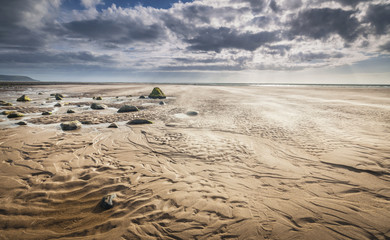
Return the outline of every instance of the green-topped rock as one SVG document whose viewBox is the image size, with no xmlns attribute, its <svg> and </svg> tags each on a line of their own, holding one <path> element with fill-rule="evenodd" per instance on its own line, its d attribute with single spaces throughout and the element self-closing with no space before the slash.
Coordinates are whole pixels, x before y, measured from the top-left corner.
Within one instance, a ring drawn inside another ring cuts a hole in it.
<svg viewBox="0 0 390 240">
<path fill-rule="evenodd" d="M 0 100 L 0 106 L 12 106 L 12 103 L 6 102 L 2 100 Z"/>
<path fill-rule="evenodd" d="M 47 112 L 43 112 L 42 115 L 52 115 L 52 112 L 46 111 Z"/>
<path fill-rule="evenodd" d="M 5 110 L 7 111 L 3 111 L 2 114 L 5 115 L 10 115 L 8 114 L 16 113 L 16 111 L 11 111 Z"/>
<path fill-rule="evenodd" d="M 103 100 L 101 96 L 99 96 L 94 99 L 96 100 Z"/>
<path fill-rule="evenodd" d="M 31 100 L 28 96 L 24 95 L 23 95 L 16 100 L 18 101 L 24 102 L 31 101 Z"/>
<path fill-rule="evenodd" d="M 24 117 L 24 115 L 22 113 L 14 112 L 9 114 L 8 113 L 7 118 L 17 118 Z"/>
<path fill-rule="evenodd" d="M 150 124 L 154 123 L 150 121 L 145 119 L 135 119 L 130 121 L 126 124 L 133 125 L 146 124 Z"/>
<path fill-rule="evenodd" d="M 165 99 L 166 97 L 165 95 L 160 88 L 156 87 L 155 87 L 149 95 L 149 98 L 156 99 Z"/>
<path fill-rule="evenodd" d="M 55 98 L 57 100 L 62 100 L 64 98 L 59 95 L 60 94 L 57 95 L 56 93 Z"/>
<path fill-rule="evenodd" d="M 81 124 L 80 122 L 76 120 L 76 121 L 65 122 L 60 124 L 62 130 L 66 131 L 79 129 L 81 128 Z"/>
<path fill-rule="evenodd" d="M 72 109 L 68 109 L 67 112 L 68 113 L 74 113 L 76 112 Z"/>
<path fill-rule="evenodd" d="M 125 105 L 121 107 L 120 108 L 117 112 L 119 113 L 130 112 L 140 111 L 139 110 L 136 106 L 127 105 Z"/>
</svg>

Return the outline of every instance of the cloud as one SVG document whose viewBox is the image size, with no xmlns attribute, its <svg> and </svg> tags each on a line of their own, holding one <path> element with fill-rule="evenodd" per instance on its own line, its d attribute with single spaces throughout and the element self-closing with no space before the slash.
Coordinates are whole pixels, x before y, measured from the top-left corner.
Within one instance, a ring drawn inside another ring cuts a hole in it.
<svg viewBox="0 0 390 240">
<path fill-rule="evenodd" d="M 389 41 L 384 44 L 380 46 L 380 50 L 390 53 L 390 41 Z"/>
<path fill-rule="evenodd" d="M 278 37 L 276 32 L 269 32 L 265 31 L 256 33 L 248 32 L 241 33 L 236 30 L 222 27 L 220 28 L 205 28 L 199 29 L 196 36 L 190 39 L 184 40 L 191 45 L 187 49 L 193 50 L 208 51 L 212 51 L 219 52 L 223 49 L 240 49 L 249 51 L 253 51 L 266 43 L 276 41 Z"/>
<path fill-rule="evenodd" d="M 297 17 L 290 22 L 291 28 L 289 34 L 295 37 L 298 36 L 306 36 L 315 39 L 325 39 L 329 37 L 333 34 L 337 34 L 341 37 L 348 42 L 354 41 L 358 36 L 360 32 L 360 26 L 359 21 L 352 15 L 356 12 L 352 11 L 346 11 L 341 9 L 321 8 L 316 8 L 312 9 L 307 9 L 299 13 Z"/>
<path fill-rule="evenodd" d="M 373 27 L 375 29 L 375 33 L 379 35 L 389 33 L 390 21 L 390 4 L 375 4 L 377 5 L 372 5 L 368 8 L 365 20 L 369 22 Z"/>
</svg>

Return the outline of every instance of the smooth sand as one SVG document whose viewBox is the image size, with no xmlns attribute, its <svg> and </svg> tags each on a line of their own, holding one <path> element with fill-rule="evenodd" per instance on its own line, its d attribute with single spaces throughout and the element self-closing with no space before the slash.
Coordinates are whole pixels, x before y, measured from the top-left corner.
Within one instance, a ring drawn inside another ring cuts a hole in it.
<svg viewBox="0 0 390 240">
<path fill-rule="evenodd" d="M 169 97 L 163 106 L 157 105 L 160 100 L 138 99 L 138 95 L 148 95 L 154 85 L 60 85 L 10 88 L 3 87 L 0 92 L 0 100 L 12 101 L 16 106 L 1 109 L 14 109 L 26 113 L 27 126 L 16 126 L 17 120 L 9 120 L 2 115 L 0 125 L 0 239 L 274 239 L 390 239 L 390 88 L 304 87 L 235 87 L 159 85 Z M 83 125 L 81 130 L 65 132 L 58 127 L 61 121 L 75 120 L 92 121 L 93 125 Z M 114 208 L 104 211 L 99 206 L 100 198 L 109 193 L 117 193 Z M 88 109 L 93 96 L 102 96 L 109 109 L 98 111 Z M 125 103 L 139 106 L 142 110 L 137 113 L 116 113 L 116 109 Z M 50 93 L 64 93 L 64 107 L 54 109 L 55 99 L 46 100 Z M 155 121 L 152 125 L 128 126 L 126 121 L 140 117 Z M 26 93 L 34 100 L 30 103 L 14 102 L 22 93 Z M 185 116 L 188 110 L 199 111 L 199 116 Z M 52 116 L 40 116 L 41 111 L 54 111 Z M 113 121 L 119 125 L 118 129 L 106 128 Z M 65 112 L 70 108 L 77 110 L 73 115 Z"/>
</svg>

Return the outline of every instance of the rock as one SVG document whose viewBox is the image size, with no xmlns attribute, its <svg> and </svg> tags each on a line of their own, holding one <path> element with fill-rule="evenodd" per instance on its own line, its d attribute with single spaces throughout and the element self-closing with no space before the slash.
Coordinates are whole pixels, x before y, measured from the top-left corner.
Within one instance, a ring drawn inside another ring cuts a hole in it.
<svg viewBox="0 0 390 240">
<path fill-rule="evenodd" d="M 145 96 L 142 95 L 138 98 L 141 99 L 145 99 Z"/>
<path fill-rule="evenodd" d="M 28 124 L 24 121 L 21 121 L 15 124 L 22 125 L 26 125 Z"/>
<path fill-rule="evenodd" d="M 104 196 L 101 202 L 101 204 L 100 204 L 103 209 L 109 209 L 113 207 L 114 203 L 113 204 L 113 199 L 116 198 L 116 194 L 114 193 L 115 194 L 111 194 Z"/>
<path fill-rule="evenodd" d="M 199 113 L 196 111 L 188 111 L 186 114 L 189 116 L 197 116 Z"/>
<path fill-rule="evenodd" d="M 117 112 L 119 113 L 128 112 L 140 111 L 139 110 L 137 107 L 129 105 L 125 105 L 121 107 L 120 108 Z"/>
<path fill-rule="evenodd" d="M 54 96 L 54 97 L 58 96 L 62 98 L 63 98 L 65 97 L 61 94 L 57 93 L 52 93 L 54 94 L 50 94 L 50 96 Z"/>
<path fill-rule="evenodd" d="M 130 121 L 126 124 L 132 125 L 145 124 L 150 124 L 154 123 L 150 121 L 145 119 L 135 119 Z"/>
<path fill-rule="evenodd" d="M 72 109 L 68 109 L 67 112 L 68 113 L 74 113 L 76 112 Z"/>
<path fill-rule="evenodd" d="M 104 104 L 92 103 L 90 107 L 93 109 L 98 110 L 105 109 L 106 107 Z"/>
<path fill-rule="evenodd" d="M 93 124 L 93 122 L 89 120 L 85 120 L 80 122 L 83 123 L 81 124 L 88 125 Z"/>
<path fill-rule="evenodd" d="M 118 128 L 118 125 L 116 123 L 112 123 L 107 127 L 110 128 Z"/>
<path fill-rule="evenodd" d="M 91 98 L 94 100 L 97 98 L 94 96 Z"/>
<path fill-rule="evenodd" d="M 12 106 L 12 103 L 7 102 L 0 100 L 0 106 Z"/>
<path fill-rule="evenodd" d="M 18 101 L 23 101 L 21 102 L 31 101 L 31 100 L 28 96 L 24 95 L 23 95 L 16 100 Z"/>
<path fill-rule="evenodd" d="M 80 122 L 76 120 L 76 121 L 65 122 L 60 124 L 62 130 L 66 131 L 79 129 L 81 128 L 81 124 Z"/>
<path fill-rule="evenodd" d="M 165 105 L 167 104 L 163 101 L 161 101 L 160 100 L 159 105 Z"/>
<path fill-rule="evenodd" d="M 103 100 L 101 96 L 99 96 L 94 99 L 96 100 Z"/>
<path fill-rule="evenodd" d="M 22 113 L 14 112 L 9 114 L 8 113 L 7 118 L 15 118 L 24 117 L 24 115 Z"/>
<path fill-rule="evenodd" d="M 166 97 L 165 95 L 160 88 L 156 87 L 155 87 L 149 95 L 149 98 L 157 99 L 155 98 L 161 99 L 165 99 Z"/>
<path fill-rule="evenodd" d="M 4 111 L 3 110 L 2 115 L 8 115 L 12 113 L 16 113 L 16 111 L 6 111 L 8 110 Z"/>
<path fill-rule="evenodd" d="M 62 100 L 63 98 L 57 95 L 55 97 L 56 100 Z"/>
<path fill-rule="evenodd" d="M 53 106 L 56 107 L 61 107 L 64 106 L 60 103 L 57 103 Z"/>
<path fill-rule="evenodd" d="M 43 93 L 39 92 L 38 95 L 43 95 Z"/>
<path fill-rule="evenodd" d="M 43 112 L 42 115 L 52 115 L 52 112 L 51 112 L 45 111 L 47 112 Z"/>
</svg>

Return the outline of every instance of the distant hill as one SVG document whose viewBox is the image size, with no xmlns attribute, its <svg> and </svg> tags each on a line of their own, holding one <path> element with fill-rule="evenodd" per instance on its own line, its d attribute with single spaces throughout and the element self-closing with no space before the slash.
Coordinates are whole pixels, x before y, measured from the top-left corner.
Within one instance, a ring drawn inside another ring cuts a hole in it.
<svg viewBox="0 0 390 240">
<path fill-rule="evenodd" d="M 40 80 L 36 80 L 26 76 L 10 75 L 0 75 L 0 81 L 5 81 L 22 82 L 35 82 Z"/>
</svg>

